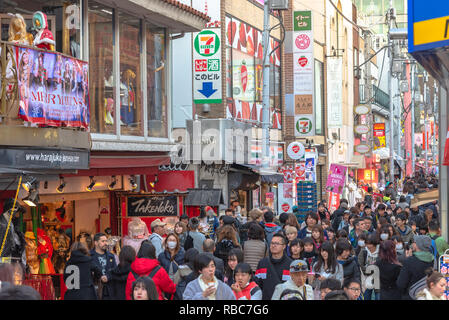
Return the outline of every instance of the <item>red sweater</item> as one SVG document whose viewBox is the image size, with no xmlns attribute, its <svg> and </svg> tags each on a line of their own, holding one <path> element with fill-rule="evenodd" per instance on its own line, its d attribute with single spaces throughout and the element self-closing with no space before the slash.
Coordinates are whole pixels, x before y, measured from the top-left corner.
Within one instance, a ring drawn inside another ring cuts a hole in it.
<svg viewBox="0 0 449 320">
<path fill-rule="evenodd" d="M 244 296 L 245 296 L 247 300 L 251 300 L 251 292 L 253 288 L 257 287 L 257 284 L 254 282 L 250 282 L 249 285 L 239 292 L 237 292 L 233 291 L 236 298 L 238 300 Z"/>
<path fill-rule="evenodd" d="M 164 300 L 163 292 L 170 294 L 174 294 L 176 290 L 176 286 L 173 282 L 169 277 L 165 269 L 161 267 L 156 273 L 152 279 L 156 286 L 157 290 L 159 294 L 159 300 Z M 159 261 L 155 259 L 141 258 L 136 258 L 134 262 L 131 265 L 131 269 L 140 276 L 148 276 L 155 267 L 159 265 Z M 132 289 L 132 283 L 136 280 L 133 273 L 130 272 L 127 279 L 126 288 L 126 299 L 131 301 Z"/>
</svg>

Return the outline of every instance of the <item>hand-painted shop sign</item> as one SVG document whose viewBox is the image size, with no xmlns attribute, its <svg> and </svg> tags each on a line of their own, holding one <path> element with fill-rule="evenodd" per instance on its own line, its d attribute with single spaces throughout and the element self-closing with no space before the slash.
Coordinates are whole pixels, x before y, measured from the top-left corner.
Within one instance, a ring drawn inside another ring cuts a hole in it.
<svg viewBox="0 0 449 320">
<path fill-rule="evenodd" d="M 149 195 L 147 196 L 129 196 L 127 199 L 127 215 L 131 217 L 132 216 L 178 216 L 178 205 L 177 196 L 157 196 Z"/>
<path fill-rule="evenodd" d="M 430 1 L 426 0 L 408 0 L 408 38 L 409 52 L 427 50 L 442 47 L 449 45 L 449 8 L 447 0 L 434 0 Z"/>
<path fill-rule="evenodd" d="M 5 167 L 19 169 L 46 169 L 50 170 L 57 169 L 89 169 L 89 156 L 90 154 L 88 150 L 80 151 L 82 150 L 67 150 L 45 149 L 35 149 L 5 148 L 0 150 L 0 167 Z"/>
</svg>

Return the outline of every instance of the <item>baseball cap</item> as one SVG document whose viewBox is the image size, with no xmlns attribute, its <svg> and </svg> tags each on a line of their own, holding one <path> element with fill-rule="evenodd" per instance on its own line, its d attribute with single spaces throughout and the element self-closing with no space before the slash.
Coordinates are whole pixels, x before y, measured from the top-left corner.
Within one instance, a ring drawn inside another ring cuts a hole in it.
<svg viewBox="0 0 449 320">
<path fill-rule="evenodd" d="M 413 239 L 417 246 L 421 251 L 424 251 L 431 252 L 432 241 L 430 237 L 425 235 L 415 235 L 413 238 Z"/>
<path fill-rule="evenodd" d="M 167 224 L 163 222 L 159 219 L 157 219 L 151 222 L 151 228 L 153 228 L 159 226 L 164 226 Z"/>
<path fill-rule="evenodd" d="M 307 263 L 303 260 L 294 260 L 290 265 L 290 273 L 301 272 L 307 272 L 309 271 Z"/>
</svg>

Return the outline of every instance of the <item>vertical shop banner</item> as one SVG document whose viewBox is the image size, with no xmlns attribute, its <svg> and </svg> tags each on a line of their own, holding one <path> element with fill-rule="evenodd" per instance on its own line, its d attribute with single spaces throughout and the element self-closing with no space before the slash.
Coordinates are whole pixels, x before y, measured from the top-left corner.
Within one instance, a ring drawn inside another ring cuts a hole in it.
<svg viewBox="0 0 449 320">
<path fill-rule="evenodd" d="M 344 184 L 345 186 L 346 172 L 347 168 L 344 166 L 339 165 L 335 164 L 331 164 L 328 178 L 326 186 L 326 191 L 331 192 L 337 193 L 341 194 L 343 190 Z"/>
<path fill-rule="evenodd" d="M 14 47 L 17 69 L 19 104 L 19 117 L 25 121 L 40 125 L 63 127 L 77 127 L 88 129 L 90 120 L 89 118 L 88 63 L 53 52 L 44 52 L 28 48 Z"/>
<path fill-rule="evenodd" d="M 301 181 L 305 181 L 306 174 L 305 176 L 306 171 L 305 166 L 305 162 L 298 162 L 300 163 L 295 163 L 295 174 L 296 182 Z"/>
<path fill-rule="evenodd" d="M 292 213 L 293 201 L 293 195 L 292 190 L 293 184 L 281 183 L 283 184 L 278 184 L 278 213 Z"/>
<path fill-rule="evenodd" d="M 299 137 L 315 135 L 314 114 L 314 63 L 313 44 L 312 11 L 295 11 L 293 15 L 293 40 L 293 61 L 294 65 L 293 72 L 293 80 L 295 108 L 294 112 L 295 116 L 294 121 L 295 137 Z"/>
<path fill-rule="evenodd" d="M 212 29 L 206 29 L 200 32 L 194 34 L 193 72 L 194 103 L 198 104 L 213 103 L 222 103 L 222 94 L 221 71 L 222 66 L 221 55 L 221 28 L 214 28 Z"/>
<path fill-rule="evenodd" d="M 385 127 L 385 123 L 374 123 L 373 127 L 374 139 L 374 150 L 387 147 L 386 146 L 386 140 Z"/>
<path fill-rule="evenodd" d="M 328 112 L 328 126 L 342 128 L 342 60 L 339 58 L 333 58 L 331 57 L 327 59 L 327 90 Z"/>
<path fill-rule="evenodd" d="M 305 165 L 305 181 L 308 181 L 316 183 L 316 159 L 314 158 L 306 158 Z"/>
<path fill-rule="evenodd" d="M 330 213 L 332 213 L 339 208 L 340 200 L 340 194 L 338 193 L 330 192 L 329 195 L 329 208 Z"/>
</svg>

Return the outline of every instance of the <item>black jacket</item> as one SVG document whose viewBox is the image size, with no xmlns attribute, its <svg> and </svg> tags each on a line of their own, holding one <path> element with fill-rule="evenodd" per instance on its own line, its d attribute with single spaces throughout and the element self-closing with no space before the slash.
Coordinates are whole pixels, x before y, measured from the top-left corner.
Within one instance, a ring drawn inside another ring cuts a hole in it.
<svg viewBox="0 0 449 320">
<path fill-rule="evenodd" d="M 376 261 L 376 265 L 379 269 L 380 291 L 380 300 L 401 300 L 401 293 L 396 284 L 397 279 L 400 273 L 402 266 L 395 264 L 389 263 L 379 259 Z"/>
<path fill-rule="evenodd" d="M 236 246 L 231 240 L 227 239 L 222 239 L 221 241 L 216 244 L 216 248 L 214 253 L 214 257 L 215 256 L 223 260 L 223 261 L 226 266 L 229 251 L 235 248 L 240 248 L 240 246 Z"/>
<path fill-rule="evenodd" d="M 25 239 L 23 233 L 19 231 L 19 229 L 16 218 L 12 218 L 12 224 L 13 228 L 9 227 L 8 234 L 6 238 L 3 250 L 1 257 L 10 257 L 21 258 L 26 246 Z M 4 213 L 0 213 L 0 245 L 1 247 L 1 242 L 4 239 L 9 221 L 10 220 L 5 217 Z M 14 233 L 11 231 L 14 230 Z"/>
<path fill-rule="evenodd" d="M 344 273 L 344 279 L 357 279 L 361 282 L 361 273 L 360 268 L 356 260 L 356 258 L 357 257 L 351 256 L 342 264 Z"/>
<path fill-rule="evenodd" d="M 289 269 L 290 265 L 293 260 L 284 254 L 281 259 L 273 259 L 270 253 L 269 257 L 264 258 L 260 260 L 257 267 L 256 276 L 256 282 L 262 290 L 262 300 L 271 300 L 276 286 L 278 284 L 287 281 L 290 277 Z"/>
<path fill-rule="evenodd" d="M 337 231 L 340 223 L 344 214 L 345 209 L 341 207 L 340 207 L 336 210 L 335 210 L 333 214 L 331 219 L 332 221 L 332 226 L 333 230 Z"/>
<path fill-rule="evenodd" d="M 402 300 L 412 300 L 409 295 L 409 291 L 410 287 L 418 281 L 425 277 L 425 270 L 433 266 L 433 262 L 426 262 L 419 259 L 414 255 L 405 259 L 404 264 L 402 268 L 398 278 L 396 282 L 398 288 L 401 292 L 402 296 Z"/>
<path fill-rule="evenodd" d="M 103 299 L 107 300 L 112 298 L 112 293 L 111 293 L 109 280 L 111 279 L 111 271 L 116 268 L 116 261 L 114 255 L 108 251 L 105 252 L 106 258 L 106 265 L 103 267 L 100 262 L 99 257 L 100 255 L 93 249 L 90 254 L 93 260 L 93 263 L 100 269 L 98 270 L 102 270 L 102 275 L 106 275 L 108 279 L 108 283 L 103 283 L 102 300 Z"/>
<path fill-rule="evenodd" d="M 79 271 L 79 289 L 71 289 L 69 286 L 64 296 L 64 300 L 96 300 L 97 296 L 95 288 L 93 279 L 99 279 L 101 276 L 101 270 L 93 262 L 92 257 L 84 254 L 80 250 L 76 250 L 71 253 L 71 256 L 66 265 L 64 272 L 64 279 L 65 283 L 72 283 L 71 279 L 77 274 L 70 270 L 69 266 L 76 266 Z M 76 284 L 76 278 L 75 281 Z"/>
<path fill-rule="evenodd" d="M 128 276 L 131 271 L 131 264 L 127 264 L 123 266 L 119 265 L 111 271 L 111 278 L 109 282 L 110 283 L 111 295 L 112 295 L 111 300 L 126 300 L 126 285 Z"/>
<path fill-rule="evenodd" d="M 171 263 L 173 267 L 173 274 L 175 274 L 178 269 L 179 265 L 185 264 L 184 263 L 184 259 L 185 251 L 182 247 L 175 256 L 173 261 L 171 261 L 171 257 L 169 252 L 168 250 L 164 250 L 158 257 L 158 259 L 162 267 L 166 270 L 167 274 L 169 274 L 170 267 Z"/>
</svg>

